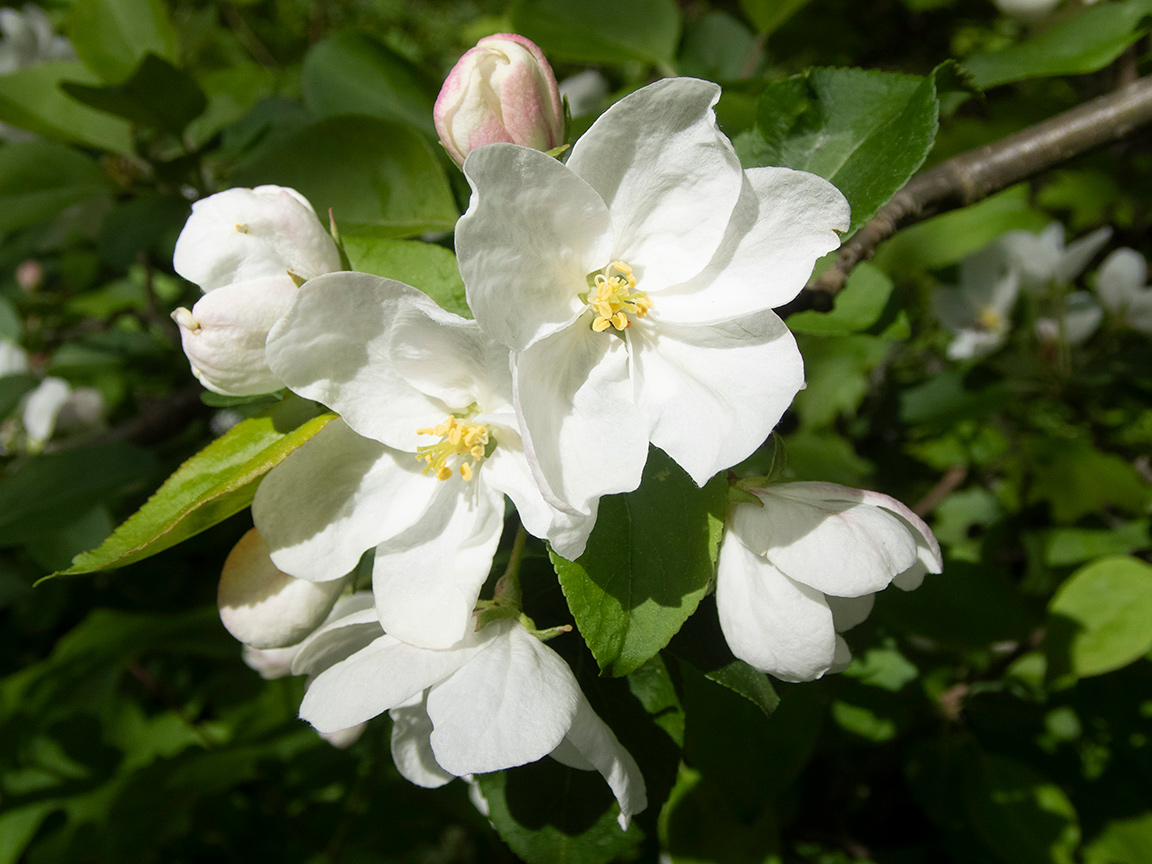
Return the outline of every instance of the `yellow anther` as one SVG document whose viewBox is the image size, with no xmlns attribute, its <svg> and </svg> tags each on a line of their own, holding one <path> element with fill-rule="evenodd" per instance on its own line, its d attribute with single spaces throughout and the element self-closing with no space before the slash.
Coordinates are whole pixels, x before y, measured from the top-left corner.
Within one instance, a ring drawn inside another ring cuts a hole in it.
<svg viewBox="0 0 1152 864">
<path fill-rule="evenodd" d="M 475 467 L 486 457 L 490 440 L 488 426 L 450 415 L 445 421 L 435 426 L 417 429 L 417 435 L 431 435 L 441 437 L 439 443 L 417 447 L 416 459 L 426 462 L 425 474 L 434 473 L 438 480 L 447 480 L 458 470 L 461 477 L 467 481 L 473 479 Z"/>
<path fill-rule="evenodd" d="M 991 307 L 986 307 L 980 310 L 978 318 L 978 322 L 983 329 L 990 332 L 996 332 L 1003 328 L 1004 324 L 1003 318 L 999 312 Z"/>
<path fill-rule="evenodd" d="M 237 223 L 234 227 L 238 233 L 247 234 L 249 233 L 249 228 L 247 223 Z"/>
<path fill-rule="evenodd" d="M 644 318 L 652 308 L 653 304 L 646 292 L 635 290 L 637 282 L 630 265 L 623 261 L 614 261 L 601 271 L 590 277 L 590 290 L 586 301 L 595 314 L 591 328 L 596 332 L 603 332 L 611 327 L 618 331 L 623 331 L 632 325 L 628 315 Z"/>
</svg>

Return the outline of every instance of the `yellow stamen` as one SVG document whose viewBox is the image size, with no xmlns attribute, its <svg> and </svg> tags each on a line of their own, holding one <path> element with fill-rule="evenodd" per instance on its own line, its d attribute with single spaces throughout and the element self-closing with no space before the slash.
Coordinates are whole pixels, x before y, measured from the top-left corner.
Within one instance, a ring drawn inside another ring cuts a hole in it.
<svg viewBox="0 0 1152 864">
<path fill-rule="evenodd" d="M 590 277 L 590 290 L 586 301 L 595 314 L 591 328 L 596 332 L 603 332 L 610 327 L 621 332 L 631 326 L 630 315 L 640 318 L 645 317 L 654 305 L 645 291 L 635 291 L 637 283 L 632 267 L 624 261 L 614 261 L 601 271 Z"/>
<path fill-rule="evenodd" d="M 1001 330 L 1004 324 L 1003 318 L 998 311 L 991 307 L 986 307 L 980 310 L 978 317 L 978 322 L 983 329 L 990 332 L 995 332 Z"/>
<path fill-rule="evenodd" d="M 458 470 L 461 477 L 466 481 L 470 481 L 478 464 L 487 456 L 490 442 L 488 426 L 450 415 L 445 421 L 435 426 L 417 429 L 417 434 L 438 436 L 442 439 L 436 444 L 417 447 L 416 458 L 426 463 L 424 474 L 434 473 L 438 480 L 447 480 Z"/>
<path fill-rule="evenodd" d="M 247 223 L 239 223 L 234 226 L 236 231 L 243 234 L 249 234 L 249 227 Z"/>
</svg>

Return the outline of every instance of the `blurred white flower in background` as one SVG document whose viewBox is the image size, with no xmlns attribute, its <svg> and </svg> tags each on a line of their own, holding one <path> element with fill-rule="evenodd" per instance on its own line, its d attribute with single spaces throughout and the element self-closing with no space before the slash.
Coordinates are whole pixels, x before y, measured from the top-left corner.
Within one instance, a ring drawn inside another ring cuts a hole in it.
<svg viewBox="0 0 1152 864">
<path fill-rule="evenodd" d="M 610 89 L 607 79 L 597 70 L 587 70 L 559 82 L 559 90 L 561 97 L 567 99 L 571 117 L 575 118 L 599 112 L 600 108 Z"/>
<path fill-rule="evenodd" d="M 1034 23 L 1042 20 L 1050 15 L 1060 4 L 1061 0 L 994 0 L 996 6 L 1003 13 L 1028 23 Z"/>
<path fill-rule="evenodd" d="M 1039 291 L 1054 286 L 1064 286 L 1072 284 L 1112 235 L 1111 227 L 1103 227 L 1065 246 L 1065 227 L 1059 222 L 1052 222 L 1039 234 L 1023 230 L 1008 232 L 997 241 L 1004 249 L 1012 265 L 1019 275 L 1020 288 Z"/>
<path fill-rule="evenodd" d="M 1123 324 L 1135 330 L 1152 335 L 1152 287 L 1147 284 L 1147 262 L 1141 254 L 1130 248 L 1121 248 L 1110 253 L 1098 271 L 1096 290 L 1100 300 L 1109 311 L 1120 318 Z"/>
<path fill-rule="evenodd" d="M 21 11 L 11 8 L 0 8 L 0 76 L 49 61 L 75 59 L 75 54 L 69 41 L 66 37 L 57 34 L 49 17 L 40 7 L 27 3 Z"/>
<path fill-rule="evenodd" d="M 1057 318 L 1049 316 L 1038 318 L 1035 325 L 1037 336 L 1042 343 L 1051 344 L 1063 343 L 1072 346 L 1081 345 L 1095 333 L 1103 319 L 1103 310 L 1089 292 L 1075 291 L 1062 298 L 1063 310 Z"/>
<path fill-rule="evenodd" d="M 1005 343 L 1010 329 L 1012 313 L 1018 298 L 1020 279 L 1004 249 L 998 243 L 993 243 L 965 259 L 960 266 L 960 282 L 958 286 L 937 288 L 932 297 L 933 310 L 942 324 L 954 334 L 955 338 L 946 350 L 950 359 L 969 359 L 991 353 Z"/>
</svg>

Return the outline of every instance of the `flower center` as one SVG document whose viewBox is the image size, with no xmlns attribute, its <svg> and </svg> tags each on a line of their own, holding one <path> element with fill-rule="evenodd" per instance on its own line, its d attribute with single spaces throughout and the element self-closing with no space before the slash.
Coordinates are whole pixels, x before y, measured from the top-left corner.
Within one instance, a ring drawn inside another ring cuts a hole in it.
<svg viewBox="0 0 1152 864">
<path fill-rule="evenodd" d="M 977 320 L 980 326 L 987 332 L 999 332 L 1004 327 L 1004 319 L 998 311 L 991 307 L 984 307 L 980 312 Z"/>
<path fill-rule="evenodd" d="M 590 290 L 579 297 L 596 313 L 591 328 L 598 333 L 612 327 L 621 332 L 631 326 L 630 315 L 643 319 L 654 305 L 646 292 L 635 290 L 637 282 L 630 265 L 623 261 L 614 261 L 599 272 L 588 275 Z"/>
<path fill-rule="evenodd" d="M 440 436 L 441 440 L 437 443 L 417 447 L 416 458 L 427 463 L 422 473 L 426 475 L 433 472 L 438 480 L 447 480 L 458 470 L 461 477 L 467 481 L 473 478 L 474 470 L 495 448 L 497 442 L 490 440 L 489 427 L 451 414 L 445 421 L 435 426 L 418 429 L 416 434 Z"/>
</svg>

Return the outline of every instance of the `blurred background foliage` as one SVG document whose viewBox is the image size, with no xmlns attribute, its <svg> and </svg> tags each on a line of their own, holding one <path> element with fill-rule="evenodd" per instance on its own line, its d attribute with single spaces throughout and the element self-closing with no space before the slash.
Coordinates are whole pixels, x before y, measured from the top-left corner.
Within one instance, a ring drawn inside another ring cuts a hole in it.
<svg viewBox="0 0 1152 864">
<path fill-rule="evenodd" d="M 33 584 L 99 542 L 186 458 L 261 404 L 206 404 L 189 374 L 169 311 L 196 301 L 196 289 L 172 275 L 172 249 L 194 199 L 230 186 L 273 183 L 298 187 L 320 211 L 333 206 L 355 267 L 462 294 L 448 248 L 468 187 L 435 142 L 430 109 L 445 72 L 481 35 L 519 31 L 542 45 L 562 80 L 595 70 L 571 96 L 576 133 L 616 98 L 664 74 L 704 76 L 724 85 L 719 121 L 748 159 L 765 155 L 765 94 L 811 67 L 855 67 L 928 76 L 948 58 L 962 63 L 938 82 L 939 124 L 926 165 L 1000 138 L 1147 73 L 1151 5 L 1141 0 L 1064 6 L 1039 24 L 1020 23 L 987 0 L 530 0 L 474 2 L 439 0 L 64 0 L 43 5 L 51 31 L 19 35 L 9 18 L 0 54 L 0 413 L 0 863 L 236 861 L 457 862 L 530 861 L 655 860 L 661 848 L 674 862 L 959 862 L 1145 864 L 1152 861 L 1152 537 L 1152 336 L 1109 321 L 1083 345 L 1053 344 L 1035 336 L 1026 311 L 996 354 L 949 360 L 950 333 L 932 316 L 932 292 L 958 283 L 960 262 L 1005 233 L 1063 222 L 1071 237 L 1110 225 L 1108 250 L 1124 246 L 1152 256 L 1152 139 L 1144 132 L 970 206 L 900 231 L 855 275 L 831 312 L 794 314 L 809 381 L 780 428 L 789 477 L 874 488 L 916 505 L 945 549 L 946 570 L 912 594 L 885 592 L 868 622 L 848 635 L 856 659 L 845 673 L 812 684 L 778 685 L 779 706 L 745 700 L 677 660 L 678 642 L 713 638 L 697 615 L 667 653 L 623 679 L 600 678 L 578 639 L 559 639 L 593 701 L 645 769 L 653 805 L 627 836 L 606 829 L 607 789 L 544 763 L 480 779 L 494 826 L 474 807 L 464 782 L 431 792 L 408 785 L 392 767 L 384 717 L 348 750 L 336 750 L 296 718 L 303 681 L 259 679 L 219 623 L 213 597 L 222 559 L 251 522 L 245 512 L 156 557 L 114 572 Z M 569 619 L 546 558 L 536 555 L 524 569 L 531 614 L 550 624 Z M 29 401 L 49 379 L 64 382 L 46 428 Z M 746 466 L 766 471 L 767 451 Z"/>
</svg>

